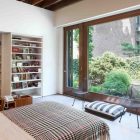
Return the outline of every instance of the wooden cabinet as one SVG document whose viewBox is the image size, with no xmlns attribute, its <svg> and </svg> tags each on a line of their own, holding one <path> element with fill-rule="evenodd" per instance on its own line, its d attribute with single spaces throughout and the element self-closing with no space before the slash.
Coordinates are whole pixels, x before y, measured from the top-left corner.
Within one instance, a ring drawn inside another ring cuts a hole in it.
<svg viewBox="0 0 140 140">
<path fill-rule="evenodd" d="M 0 111 L 4 110 L 3 109 L 4 103 L 2 98 L 0 98 Z"/>
<path fill-rule="evenodd" d="M 27 95 L 26 96 L 22 96 L 16 99 L 15 100 L 15 106 L 18 107 L 24 106 L 27 105 L 32 104 L 32 97 Z"/>
</svg>

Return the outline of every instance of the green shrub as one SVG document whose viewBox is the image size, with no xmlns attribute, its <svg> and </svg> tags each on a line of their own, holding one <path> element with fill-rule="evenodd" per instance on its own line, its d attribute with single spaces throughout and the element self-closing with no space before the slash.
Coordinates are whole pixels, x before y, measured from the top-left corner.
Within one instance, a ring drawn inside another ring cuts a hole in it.
<svg viewBox="0 0 140 140">
<path fill-rule="evenodd" d="M 140 56 L 134 56 L 136 57 L 132 57 L 127 59 L 127 63 L 129 64 L 128 71 L 128 72 L 132 79 L 137 80 L 139 80 L 140 78 Z"/>
<path fill-rule="evenodd" d="M 98 84 L 102 84 L 104 81 L 106 74 L 107 74 L 112 70 L 115 68 L 117 69 L 124 68 L 124 69 L 128 67 L 128 65 L 126 61 L 124 61 L 126 60 L 122 58 L 117 56 L 113 53 L 109 52 L 105 52 L 101 57 L 97 57 L 92 60 L 93 61 L 89 63 L 89 79 L 93 81 L 93 83 L 95 83 L 94 85 Z"/>
<path fill-rule="evenodd" d="M 90 86 L 89 91 L 92 92 L 98 93 L 102 92 L 103 89 L 102 86 Z"/>
<path fill-rule="evenodd" d="M 112 71 L 106 75 L 105 81 L 103 85 L 103 87 L 111 91 L 111 92 L 118 93 L 122 93 L 120 94 L 125 95 L 127 92 L 130 85 L 130 83 L 131 81 L 129 76 L 126 71 L 122 70 L 114 70 Z"/>
</svg>

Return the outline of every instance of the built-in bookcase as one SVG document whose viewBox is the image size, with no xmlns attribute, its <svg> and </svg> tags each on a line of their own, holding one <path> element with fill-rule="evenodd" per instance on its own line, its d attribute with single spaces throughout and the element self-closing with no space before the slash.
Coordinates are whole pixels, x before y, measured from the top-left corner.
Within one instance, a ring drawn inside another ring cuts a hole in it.
<svg viewBox="0 0 140 140">
<path fill-rule="evenodd" d="M 7 74 L 5 81 L 3 83 L 3 88 L 5 88 L 5 86 L 6 82 L 10 84 L 9 95 L 10 94 L 16 94 L 25 95 L 26 94 L 42 95 L 41 91 L 42 87 L 42 57 L 43 39 L 40 37 L 29 36 L 10 34 L 11 33 L 3 35 L 3 41 L 10 40 L 6 43 L 3 43 L 3 47 L 5 47 L 5 49 L 3 49 L 3 53 L 5 50 L 5 53 L 9 54 L 10 58 L 10 59 L 5 60 L 5 63 L 8 65 L 6 70 L 6 66 L 3 66 L 3 70 L 5 70 L 5 74 L 3 75 Z M 8 89 L 7 91 L 3 90 L 7 95 Z M 8 46 L 10 46 L 8 51 Z M 5 59 L 5 58 L 6 57 L 2 58 Z"/>
</svg>

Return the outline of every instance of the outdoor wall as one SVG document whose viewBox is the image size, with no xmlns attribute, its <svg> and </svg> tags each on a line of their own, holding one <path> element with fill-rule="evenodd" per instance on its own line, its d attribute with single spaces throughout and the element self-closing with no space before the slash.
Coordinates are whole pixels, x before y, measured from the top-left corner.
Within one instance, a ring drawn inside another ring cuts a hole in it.
<svg viewBox="0 0 140 140">
<path fill-rule="evenodd" d="M 112 52 L 116 55 L 118 56 L 125 57 L 124 52 L 122 50 L 121 44 L 126 42 L 132 44 L 134 46 L 136 45 L 136 41 L 135 38 L 137 37 L 136 34 L 136 18 L 126 18 L 128 19 L 119 20 L 111 22 L 100 24 L 93 26 L 93 47 L 94 45 L 93 53 L 94 57 L 97 57 L 103 55 L 103 53 L 107 51 Z"/>
<path fill-rule="evenodd" d="M 15 0 L 0 0 L 0 31 L 7 32 L 13 32 L 16 34 L 21 34 L 39 36 L 43 36 L 44 41 L 43 52 L 43 93 L 44 97 L 46 95 L 55 94 L 57 90 L 56 88 L 57 82 L 56 84 L 57 74 L 57 53 L 58 51 L 56 45 L 56 30 L 54 26 L 54 13 L 50 11 L 26 4 L 22 2 L 19 2 Z"/>
<path fill-rule="evenodd" d="M 106 0 L 102 1 L 92 0 L 83 0 L 83 1 L 76 3 L 58 10 L 55 13 L 55 24 L 57 28 L 57 38 L 58 42 L 59 42 L 57 47 L 59 48 L 59 60 L 58 58 L 59 64 L 58 71 L 59 69 L 59 77 L 57 81 L 58 85 L 57 89 L 59 90 L 56 92 L 62 93 L 63 89 L 63 27 L 66 26 L 83 22 L 95 19 L 97 19 L 111 15 L 129 11 L 133 10 L 140 9 L 140 1 L 138 0 Z"/>
</svg>

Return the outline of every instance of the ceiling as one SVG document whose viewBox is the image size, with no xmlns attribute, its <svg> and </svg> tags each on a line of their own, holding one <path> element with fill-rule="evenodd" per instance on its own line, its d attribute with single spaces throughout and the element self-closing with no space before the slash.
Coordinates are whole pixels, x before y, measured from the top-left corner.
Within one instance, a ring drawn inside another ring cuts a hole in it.
<svg viewBox="0 0 140 140">
<path fill-rule="evenodd" d="M 16 1 L 20 1 L 33 5 L 46 9 L 54 11 L 56 10 L 64 7 L 77 2 L 79 1 L 83 1 L 81 0 L 18 0 Z"/>
</svg>

